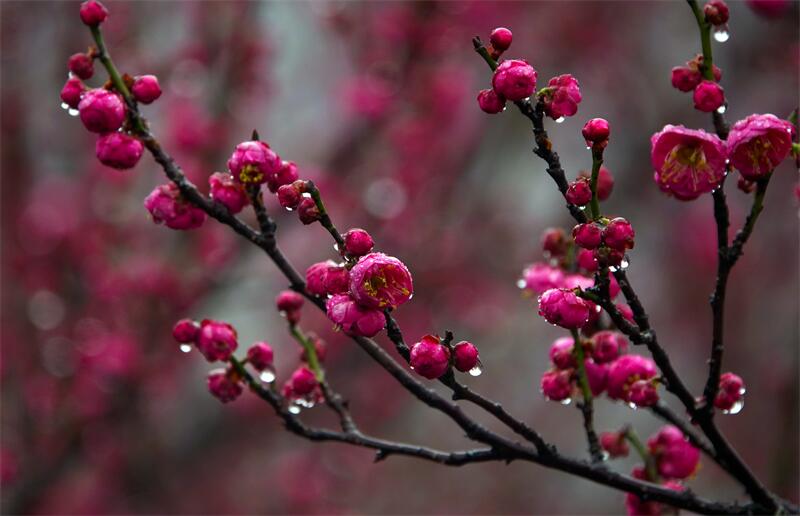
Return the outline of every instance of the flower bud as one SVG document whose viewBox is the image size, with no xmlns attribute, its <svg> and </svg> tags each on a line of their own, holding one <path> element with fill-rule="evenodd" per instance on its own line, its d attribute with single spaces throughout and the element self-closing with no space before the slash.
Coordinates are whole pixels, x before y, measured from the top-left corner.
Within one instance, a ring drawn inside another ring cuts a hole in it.
<svg viewBox="0 0 800 516">
<path fill-rule="evenodd" d="M 344 250 L 349 256 L 358 257 L 368 254 L 372 249 L 374 245 L 373 239 L 367 231 L 359 228 L 354 228 L 349 230 L 343 235 L 344 243 Z"/>
<path fill-rule="evenodd" d="M 309 225 L 319 220 L 321 215 L 315 201 L 309 197 L 304 197 L 299 204 L 297 208 L 297 211 L 299 219 L 304 225 Z"/>
<path fill-rule="evenodd" d="M 226 322 L 211 320 L 202 320 L 199 332 L 196 342 L 197 348 L 209 362 L 220 361 L 227 361 L 238 347 L 238 336 L 234 327 Z"/>
<path fill-rule="evenodd" d="M 301 397 L 311 394 L 318 386 L 318 382 L 313 372 L 308 367 L 302 366 L 293 372 L 289 380 L 289 384 L 293 392 L 296 396 Z"/>
<path fill-rule="evenodd" d="M 503 52 L 511 46 L 513 35 L 510 29 L 503 27 L 498 27 L 493 30 L 490 35 L 490 43 L 494 49 L 500 52 Z"/>
<path fill-rule="evenodd" d="M 150 213 L 154 223 L 159 224 L 164 223 L 168 228 L 179 230 L 187 230 L 200 227 L 206 221 L 206 213 L 183 199 L 178 188 L 174 183 L 170 182 L 155 188 L 145 199 L 144 206 Z"/>
<path fill-rule="evenodd" d="M 162 92 L 157 77 L 154 75 L 145 75 L 135 77 L 131 90 L 132 94 L 137 101 L 146 104 L 150 104 L 161 96 Z"/>
<path fill-rule="evenodd" d="M 724 90 L 716 82 L 704 80 L 694 89 L 693 98 L 695 108 L 703 112 L 713 112 L 725 104 Z"/>
<path fill-rule="evenodd" d="M 610 248 L 624 253 L 628 249 L 634 248 L 634 241 L 635 233 L 630 223 L 624 218 L 618 217 L 611 220 L 602 231 L 602 239 L 604 244 Z"/>
<path fill-rule="evenodd" d="M 537 73 L 535 69 L 524 60 L 508 60 L 503 62 L 498 66 L 493 75 L 492 84 L 494 91 L 499 95 L 511 101 L 517 101 L 522 100 L 530 96 L 534 92 L 536 85 Z"/>
<path fill-rule="evenodd" d="M 505 110 L 506 100 L 492 89 L 484 89 L 479 92 L 477 98 L 480 109 L 486 113 L 491 114 L 496 114 Z"/>
<path fill-rule="evenodd" d="M 372 337 L 385 327 L 386 321 L 384 313 L 380 310 L 367 308 L 357 304 L 348 294 L 337 294 L 328 299 L 326 306 L 327 317 L 347 335 L 352 336 Z"/>
<path fill-rule="evenodd" d="M 441 344 L 438 337 L 430 335 L 426 335 L 418 342 L 411 347 L 410 354 L 410 365 L 413 370 L 422 376 L 429 379 L 436 379 L 443 375 L 447 370 L 449 366 L 450 353 L 449 349 Z"/>
<path fill-rule="evenodd" d="M 574 341 L 572 337 L 562 337 L 557 339 L 553 342 L 549 351 L 549 357 L 557 369 L 568 369 L 575 368 L 577 365 L 573 353 L 574 345 Z"/>
<path fill-rule="evenodd" d="M 592 251 L 594 259 L 601 265 L 611 267 L 616 267 L 620 266 L 625 257 L 625 253 L 605 246 L 601 246 Z"/>
<path fill-rule="evenodd" d="M 563 256 L 566 252 L 568 244 L 565 233 L 561 228 L 548 228 L 542 233 L 541 240 L 541 244 L 544 252 L 547 257 L 558 257 Z"/>
<path fill-rule="evenodd" d="M 108 15 L 108 11 L 103 4 L 95 0 L 87 0 L 81 4 L 79 13 L 82 22 L 88 26 L 95 26 L 105 21 Z"/>
<path fill-rule="evenodd" d="M 657 369 L 655 364 L 651 359 L 637 355 L 622 355 L 610 364 L 608 372 L 608 376 L 607 391 L 609 398 L 629 402 L 633 402 L 630 398 L 631 387 L 636 381 L 653 379 L 657 374 Z M 643 385 L 637 388 L 642 393 L 647 389 L 642 389 Z"/>
<path fill-rule="evenodd" d="M 607 120 L 600 118 L 593 118 L 585 124 L 582 130 L 582 134 L 588 146 L 593 146 L 603 148 L 606 146 L 610 135 L 610 126 Z"/>
<path fill-rule="evenodd" d="M 545 397 L 553 401 L 562 401 L 570 398 L 573 390 L 572 378 L 573 370 L 554 370 L 546 371 L 542 376 L 540 383 L 541 390 Z"/>
<path fill-rule="evenodd" d="M 579 178 L 569 184 L 567 191 L 565 195 L 567 202 L 579 206 L 583 206 L 592 201 L 592 194 L 590 181 L 584 178 Z"/>
<path fill-rule="evenodd" d="M 621 333 L 614 331 L 603 330 L 594 334 L 591 339 L 591 355 L 595 362 L 602 364 L 612 362 L 625 353 L 627 349 L 627 341 Z"/>
<path fill-rule="evenodd" d="M 247 356 L 247 360 L 252 366 L 252 367 L 258 371 L 263 371 L 268 368 L 271 368 L 273 364 L 274 354 L 270 345 L 265 342 L 257 342 L 248 349 Z"/>
<path fill-rule="evenodd" d="M 272 176 L 268 178 L 267 183 L 268 188 L 272 193 L 276 193 L 279 187 L 288 184 L 292 184 L 298 180 L 299 176 L 298 167 L 294 162 L 288 161 L 282 161 L 281 165 Z"/>
<path fill-rule="evenodd" d="M 727 371 L 720 376 L 719 389 L 714 401 L 714 406 L 725 411 L 731 411 L 737 404 L 741 404 L 745 391 L 745 387 L 742 378 L 735 374 Z"/>
<path fill-rule="evenodd" d="M 671 83 L 673 87 L 683 92 L 688 92 L 693 90 L 702 81 L 702 74 L 697 69 L 693 69 L 687 66 L 679 66 L 673 68 L 671 72 Z"/>
<path fill-rule="evenodd" d="M 594 249 L 601 245 L 602 237 L 602 229 L 598 224 L 590 222 L 576 225 L 573 229 L 572 233 L 575 243 L 580 247 L 584 249 Z"/>
<path fill-rule="evenodd" d="M 582 99 L 578 81 L 571 74 L 566 74 L 551 79 L 541 99 L 544 105 L 544 111 L 546 115 L 557 121 L 562 118 L 575 115 L 578 109 L 578 105 Z"/>
<path fill-rule="evenodd" d="M 238 373 L 231 369 L 218 369 L 210 372 L 206 382 L 210 393 L 224 403 L 230 402 L 235 400 L 242 394 L 243 390 Z"/>
<path fill-rule="evenodd" d="M 552 266 L 548 264 L 539 262 L 530 265 L 524 269 L 521 284 L 523 288 L 536 294 L 540 294 L 552 288 L 560 288 L 564 286 L 565 278 L 564 272 L 560 268 Z"/>
<path fill-rule="evenodd" d="M 182 344 L 195 342 L 199 334 L 200 326 L 196 321 L 189 319 L 181 319 L 173 326 L 172 333 L 173 337 L 177 342 Z"/>
<path fill-rule="evenodd" d="M 292 210 L 297 208 L 303 198 L 301 193 L 295 188 L 294 183 L 286 185 L 282 185 L 278 188 L 277 193 L 279 204 L 284 208 Z"/>
<path fill-rule="evenodd" d="M 74 77 L 70 77 L 66 82 L 60 93 L 60 99 L 72 109 L 77 109 L 81 99 L 81 97 L 86 88 L 78 78 Z"/>
<path fill-rule="evenodd" d="M 609 198 L 613 190 L 614 180 L 613 176 L 608 168 L 604 166 L 601 166 L 598 173 L 597 188 L 597 196 L 599 201 L 604 201 Z M 585 171 L 579 173 L 579 177 L 583 177 L 590 181 L 590 173 Z"/>
<path fill-rule="evenodd" d="M 121 170 L 133 168 L 138 162 L 142 156 L 144 147 L 140 140 L 127 134 L 118 132 L 113 132 L 101 135 L 96 142 L 96 155 L 99 161 L 107 166 Z"/>
<path fill-rule="evenodd" d="M 237 182 L 230 173 L 216 172 L 209 177 L 210 193 L 211 199 L 225 206 L 231 214 L 236 214 L 242 211 L 243 208 L 249 204 L 249 199 L 243 187 L 242 183 Z"/>
<path fill-rule="evenodd" d="M 693 475 L 699 465 L 700 454 L 699 450 L 689 443 L 679 428 L 668 424 L 658 432 L 649 438 L 647 442 L 649 450 L 655 459 L 658 472 L 661 476 L 671 479 L 683 479 Z"/>
<path fill-rule="evenodd" d="M 600 436 L 600 443 L 603 450 L 607 452 L 610 458 L 626 457 L 629 452 L 629 448 L 623 432 L 603 432 Z"/>
<path fill-rule="evenodd" d="M 308 332 L 306 336 L 307 338 L 313 345 L 318 362 L 324 362 L 327 354 L 327 343 L 313 332 Z M 302 347 L 299 357 L 301 361 L 306 362 L 308 361 L 306 350 Z"/>
<path fill-rule="evenodd" d="M 125 119 L 125 106 L 120 96 L 104 89 L 92 89 L 85 92 L 78 106 L 80 118 L 87 130 L 97 133 L 106 133 L 116 131 L 121 126 Z"/>
<path fill-rule="evenodd" d="M 598 263 L 594 256 L 593 252 L 590 250 L 582 248 L 578 250 L 576 260 L 580 268 L 588 272 L 595 272 L 598 268 Z"/>
<path fill-rule="evenodd" d="M 461 341 L 455 345 L 453 349 L 454 367 L 459 371 L 464 372 L 468 372 L 480 364 L 478 348 L 468 341 Z"/>
<path fill-rule="evenodd" d="M 279 312 L 293 312 L 301 309 L 304 303 L 304 300 L 301 294 L 291 290 L 283 290 L 276 298 L 276 306 Z"/>
<path fill-rule="evenodd" d="M 729 9 L 726 3 L 722 0 L 711 0 L 704 5 L 704 14 L 707 21 L 712 25 L 719 26 L 727 24 L 729 17 Z"/>
<path fill-rule="evenodd" d="M 586 359 L 584 363 L 588 383 L 591 391 L 594 396 L 599 396 L 605 389 L 607 385 L 608 369 L 606 365 L 596 363 L 590 359 Z"/>
<path fill-rule="evenodd" d="M 539 298 L 539 314 L 545 318 L 549 323 L 557 325 L 567 329 L 577 329 L 586 324 L 589 319 L 589 313 L 590 307 L 585 300 L 578 297 L 573 291 L 566 289 L 550 289 L 542 294 Z"/>
<path fill-rule="evenodd" d="M 84 80 L 91 78 L 94 72 L 93 63 L 93 59 L 85 53 L 75 53 L 68 60 L 68 68 L 71 73 L 77 77 Z"/>
<path fill-rule="evenodd" d="M 655 383 L 651 380 L 637 380 L 630 385 L 627 398 L 630 403 L 637 407 L 649 407 L 655 405 L 658 401 L 659 397 Z"/>
</svg>

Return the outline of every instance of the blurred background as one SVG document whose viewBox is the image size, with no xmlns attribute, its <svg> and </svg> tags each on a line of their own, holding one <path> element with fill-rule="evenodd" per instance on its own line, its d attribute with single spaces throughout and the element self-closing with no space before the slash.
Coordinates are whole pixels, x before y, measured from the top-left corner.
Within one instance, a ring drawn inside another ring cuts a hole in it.
<svg viewBox="0 0 800 516">
<path fill-rule="evenodd" d="M 525 265 L 542 258 L 539 237 L 544 228 L 573 226 L 542 161 L 533 155 L 530 124 L 513 109 L 492 117 L 478 110 L 476 92 L 490 85 L 490 73 L 469 40 L 503 24 L 515 32 L 509 58 L 527 58 L 539 72 L 540 86 L 556 74 L 571 73 L 579 79 L 583 96 L 577 116 L 547 127 L 570 179 L 592 164 L 579 131 L 586 119 L 601 115 L 612 123 L 612 141 L 604 155 L 617 183 L 605 210 L 628 217 L 638 232 L 629 273 L 675 366 L 695 392 L 701 392 L 710 344 L 710 295 L 716 263 L 711 197 L 684 204 L 658 193 L 649 163 L 649 136 L 669 123 L 710 130 L 710 117 L 693 109 L 691 97 L 670 87 L 669 71 L 700 51 L 696 24 L 685 2 L 133 2 L 108 1 L 111 16 L 103 27 L 110 50 L 123 73 L 158 75 L 165 94 L 143 110 L 160 141 L 201 189 L 255 127 L 282 157 L 297 162 L 301 176 L 318 182 L 338 228 L 365 227 L 380 249 L 403 259 L 414 275 L 416 296 L 396 313 L 408 341 L 447 329 L 479 346 L 485 374 L 464 381 L 502 403 L 571 455 L 586 454 L 578 409 L 544 400 L 538 388 L 551 341 L 562 334 L 536 315 L 535 301 L 521 295 L 516 283 Z M 91 45 L 90 33 L 78 18 L 78 2 L 2 2 L 2 324 L 0 457 L 3 513 L 346 513 L 429 514 L 526 513 L 620 513 L 624 494 L 530 464 L 479 464 L 454 469 L 400 456 L 373 465 L 371 451 L 339 444 L 313 444 L 286 432 L 267 406 L 248 393 L 224 406 L 208 394 L 204 379 L 210 367 L 197 353 L 182 354 L 170 336 L 171 325 L 180 317 L 223 319 L 239 329 L 240 349 L 259 339 L 274 345 L 280 383 L 298 365 L 298 352 L 272 302 L 287 283 L 261 252 L 210 220 L 199 231 L 177 232 L 152 224 L 141 201 L 165 177 L 147 154 L 133 171 L 107 170 L 94 158 L 94 137 L 59 105 L 68 56 Z M 759 476 L 780 494 L 798 502 L 798 239 L 797 174 L 789 160 L 775 172 L 764 212 L 728 287 L 725 370 L 735 371 L 747 382 L 746 408 L 737 415 L 719 415 L 719 424 Z M 774 18 L 761 17 L 740 2 L 731 2 L 730 41 L 714 44 L 732 122 L 754 112 L 787 116 L 798 103 L 798 3 Z M 348 399 L 362 429 L 377 436 L 454 449 L 470 444 L 449 420 L 416 401 L 313 309 L 306 308 L 302 321 L 329 342 L 328 378 Z M 335 255 L 321 226 L 304 227 L 269 195 L 266 208 L 279 220 L 279 243 L 299 269 Z M 645 438 L 662 425 L 650 415 L 601 398 L 596 405 L 597 430 L 613 430 L 629 421 Z M 705 496 L 730 500 L 744 493 L 706 459 L 690 487 Z M 728 184 L 733 230 L 741 226 L 750 199 Z M 335 424 L 319 407 L 303 413 L 311 423 Z M 609 466 L 627 473 L 636 462 L 631 458 Z M 92 86 L 106 77 L 98 64 Z"/>
</svg>

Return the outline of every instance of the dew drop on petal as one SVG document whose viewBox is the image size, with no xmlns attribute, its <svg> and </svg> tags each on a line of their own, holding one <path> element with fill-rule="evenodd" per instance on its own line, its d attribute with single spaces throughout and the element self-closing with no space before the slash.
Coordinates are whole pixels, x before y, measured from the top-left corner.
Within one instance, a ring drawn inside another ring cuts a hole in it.
<svg viewBox="0 0 800 516">
<path fill-rule="evenodd" d="M 725 414 L 729 414 L 734 415 L 740 413 L 744 406 L 744 400 L 740 399 L 733 404 L 729 410 L 724 410 L 723 413 Z"/>
<path fill-rule="evenodd" d="M 275 377 L 275 372 L 269 369 L 265 369 L 267 370 L 262 371 L 259 376 L 260 380 L 265 383 L 271 383 L 275 380 L 276 376 Z"/>
<path fill-rule="evenodd" d="M 565 117 L 563 115 L 555 120 L 555 122 L 559 124 L 564 122 L 565 121 Z"/>
<path fill-rule="evenodd" d="M 191 352 L 192 348 L 192 347 L 190 344 L 186 343 L 181 343 L 179 347 L 180 351 L 184 353 L 188 353 Z"/>
<path fill-rule="evenodd" d="M 716 30 L 714 33 L 714 39 L 718 42 L 723 43 L 729 40 L 730 36 L 729 32 L 728 31 L 723 29 L 724 30 Z"/>
<path fill-rule="evenodd" d="M 474 377 L 480 376 L 481 375 L 483 371 L 483 367 L 479 364 L 469 370 L 469 374 Z"/>
</svg>

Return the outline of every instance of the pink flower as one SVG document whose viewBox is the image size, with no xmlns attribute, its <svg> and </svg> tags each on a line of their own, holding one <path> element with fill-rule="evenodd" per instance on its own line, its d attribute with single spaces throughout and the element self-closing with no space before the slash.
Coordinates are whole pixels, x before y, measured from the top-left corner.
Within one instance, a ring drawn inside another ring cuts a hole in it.
<svg viewBox="0 0 800 516">
<path fill-rule="evenodd" d="M 537 77 L 537 73 L 535 69 L 524 60 L 506 60 L 499 65 L 493 74 L 492 85 L 495 92 L 505 98 L 512 101 L 519 101 L 531 96 L 535 89 Z"/>
<path fill-rule="evenodd" d="M 366 308 L 356 303 L 349 295 L 343 294 L 338 294 L 328 299 L 326 306 L 328 318 L 336 325 L 341 328 L 344 333 L 351 336 L 359 336 L 372 337 L 384 328 L 386 323 L 385 316 L 380 310 Z"/>
<path fill-rule="evenodd" d="M 719 389 L 717 395 L 714 400 L 714 406 L 725 411 L 730 411 L 736 404 L 741 402 L 745 393 L 745 387 L 742 378 L 735 374 L 727 371 L 720 376 Z"/>
<path fill-rule="evenodd" d="M 344 251 L 351 256 L 356 257 L 362 256 L 368 254 L 372 249 L 374 245 L 374 242 L 370 234 L 365 230 L 358 228 L 349 229 L 343 236 L 344 242 Z"/>
<path fill-rule="evenodd" d="M 380 253 L 371 253 L 361 258 L 355 266 L 350 270 L 350 292 L 356 302 L 366 307 L 383 309 L 388 308 L 395 308 L 408 301 L 413 293 L 413 287 L 411 275 L 406 266 L 399 259 Z"/>
<path fill-rule="evenodd" d="M 243 392 L 243 388 L 240 382 L 240 378 L 236 372 L 231 369 L 227 370 L 223 369 L 218 369 L 210 372 L 207 381 L 208 388 L 211 394 L 224 403 L 233 401 L 239 397 Z"/>
<path fill-rule="evenodd" d="M 585 124 L 582 130 L 582 134 L 588 145 L 603 148 L 607 145 L 610 134 L 610 125 L 607 120 L 600 118 L 593 118 Z"/>
<path fill-rule="evenodd" d="M 690 476 L 696 471 L 699 464 L 700 454 L 699 450 L 690 444 L 686 439 L 680 429 L 671 425 L 667 425 L 648 439 L 648 445 L 650 452 L 655 458 L 658 471 L 661 476 L 671 479 L 684 479 Z"/>
<path fill-rule="evenodd" d="M 491 114 L 496 114 L 505 110 L 506 100 L 492 89 L 484 89 L 479 92 L 477 99 L 480 109 L 486 113 Z"/>
<path fill-rule="evenodd" d="M 567 329 L 576 329 L 581 327 L 586 324 L 589 319 L 589 313 L 590 307 L 585 300 L 580 299 L 572 290 L 555 288 L 546 291 L 539 298 L 539 314 L 545 318 L 549 323 L 557 325 Z"/>
<path fill-rule="evenodd" d="M 658 402 L 659 398 L 655 382 L 651 380 L 637 380 L 631 384 L 628 393 L 628 402 L 637 407 L 647 407 L 655 405 Z"/>
<path fill-rule="evenodd" d="M 302 366 L 293 372 L 289 380 L 289 383 L 293 392 L 297 396 L 302 397 L 310 394 L 318 387 L 318 382 L 313 372 L 308 367 Z"/>
<path fill-rule="evenodd" d="M 68 60 L 68 68 L 71 73 L 77 77 L 84 80 L 91 78 L 94 72 L 93 65 L 93 59 L 85 53 L 75 53 Z"/>
<path fill-rule="evenodd" d="M 614 306 L 619 310 L 623 317 L 631 323 L 634 324 L 635 322 L 632 310 L 628 304 L 618 303 Z"/>
<path fill-rule="evenodd" d="M 115 131 L 121 126 L 125 119 L 125 106 L 120 96 L 104 89 L 91 89 L 84 93 L 78 107 L 80 118 L 87 130 L 97 133 L 105 133 Z"/>
<path fill-rule="evenodd" d="M 294 162 L 288 161 L 282 161 L 280 167 L 272 175 L 267 178 L 267 186 L 271 193 L 276 193 L 280 186 L 291 184 L 299 179 L 299 174 L 297 166 Z"/>
<path fill-rule="evenodd" d="M 704 6 L 703 12 L 707 21 L 714 26 L 721 26 L 727 24 L 729 17 L 729 9 L 726 3 L 722 0 L 709 0 Z"/>
<path fill-rule="evenodd" d="M 698 84 L 703 78 L 701 73 L 701 69 L 704 62 L 704 57 L 702 54 L 698 54 L 691 60 L 686 62 L 686 66 L 690 69 L 697 72 L 700 76 L 698 79 Z M 720 69 L 715 65 L 713 65 L 712 70 L 712 74 L 714 81 L 719 83 L 722 78 L 722 73 Z"/>
<path fill-rule="evenodd" d="M 189 319 L 180 319 L 174 326 L 172 332 L 173 338 L 179 343 L 193 343 L 199 337 L 200 326 L 196 321 Z"/>
<path fill-rule="evenodd" d="M 338 264 L 329 259 L 328 261 L 315 263 L 307 269 L 306 274 L 307 291 L 311 294 L 317 296 L 324 296 L 345 293 L 349 290 L 349 272 L 343 264 Z"/>
<path fill-rule="evenodd" d="M 304 299 L 301 294 L 290 290 L 283 290 L 276 298 L 276 306 L 279 312 L 286 317 L 290 323 L 295 324 L 300 320 L 300 310 L 304 303 Z"/>
<path fill-rule="evenodd" d="M 552 344 L 549 352 L 549 356 L 553 364 L 559 369 L 569 369 L 574 368 L 578 365 L 573 355 L 574 341 L 572 337 L 562 337 L 555 340 Z"/>
<path fill-rule="evenodd" d="M 623 432 L 603 432 L 600 436 L 600 442 L 601 446 L 608 454 L 610 458 L 625 457 L 629 454 L 629 448 Z"/>
<path fill-rule="evenodd" d="M 694 107 L 699 110 L 705 112 L 712 112 L 724 105 L 725 101 L 724 92 L 723 88 L 713 81 L 703 80 L 694 90 L 693 97 L 694 103 Z"/>
<path fill-rule="evenodd" d="M 732 164 L 746 179 L 754 181 L 771 173 L 787 156 L 791 150 L 793 130 L 792 124 L 771 114 L 753 114 L 737 122 L 732 126 L 728 139 L 728 156 Z"/>
<path fill-rule="evenodd" d="M 60 93 L 61 100 L 71 108 L 76 109 L 80 103 L 81 97 L 85 89 L 86 89 L 82 82 L 76 77 L 70 77 L 66 82 Z"/>
<path fill-rule="evenodd" d="M 605 389 L 607 385 L 608 373 L 608 367 L 604 364 L 598 364 L 590 359 L 586 359 L 584 363 L 587 378 L 591 391 L 594 396 L 600 395 Z"/>
<path fill-rule="evenodd" d="M 522 282 L 525 284 L 523 288 L 537 294 L 541 294 L 547 290 L 564 286 L 564 272 L 559 268 L 551 266 L 545 263 L 538 262 L 528 266 L 523 272 L 523 277 Z"/>
<path fill-rule="evenodd" d="M 101 135 L 96 142 L 96 155 L 99 161 L 107 166 L 122 170 L 133 168 L 139 161 L 143 153 L 144 147 L 140 140 L 127 134 L 118 132 L 112 132 Z"/>
<path fill-rule="evenodd" d="M 545 397 L 553 401 L 562 401 L 570 398 L 573 390 L 572 378 L 573 370 L 559 370 L 556 369 L 545 372 L 542 377 L 540 384 L 541 390 Z"/>
<path fill-rule="evenodd" d="M 697 69 L 693 69 L 687 66 L 680 66 L 678 67 L 674 67 L 671 72 L 671 82 L 672 86 L 680 91 L 685 92 L 693 91 L 697 85 L 702 81 L 702 74 Z"/>
<path fill-rule="evenodd" d="M 294 183 L 286 185 L 281 185 L 277 190 L 278 203 L 283 207 L 290 210 L 296 209 L 302 200 L 302 194 L 305 190 L 301 190 L 295 185 L 298 183 L 305 184 L 300 181 L 295 181 Z"/>
<path fill-rule="evenodd" d="M 630 223 L 622 217 L 618 217 L 611 220 L 602 231 L 602 238 L 605 245 L 617 251 L 623 252 L 634 247 L 634 241 L 635 233 Z"/>
<path fill-rule="evenodd" d="M 598 173 L 597 190 L 598 201 L 604 201 L 609 198 L 613 190 L 614 182 L 613 176 L 608 168 L 602 165 Z M 590 179 L 590 173 L 585 171 L 584 171 L 579 174 L 580 177 L 585 177 L 586 179 Z"/>
<path fill-rule="evenodd" d="M 162 92 L 157 77 L 153 75 L 143 75 L 135 78 L 131 88 L 131 92 L 136 100 L 144 104 L 150 104 L 161 96 Z"/>
<path fill-rule="evenodd" d="M 105 21 L 108 15 L 108 11 L 103 4 L 95 0 L 87 0 L 81 4 L 79 13 L 82 22 L 88 26 L 95 26 Z"/>
<path fill-rule="evenodd" d="M 576 261 L 577 259 L 578 266 L 588 272 L 595 272 L 598 268 L 598 264 L 591 250 L 581 248 L 578 251 Z"/>
<path fill-rule="evenodd" d="M 242 211 L 243 208 L 249 204 L 249 199 L 241 183 L 235 181 L 232 175 L 228 173 L 216 172 L 209 177 L 210 195 L 213 200 L 225 206 L 231 214 L 236 214 Z"/>
<path fill-rule="evenodd" d="M 272 348 L 267 342 L 256 342 L 248 349 L 247 356 L 247 361 L 259 372 L 272 367 L 273 363 L 274 355 Z"/>
<path fill-rule="evenodd" d="M 422 376 L 428 379 L 436 379 L 443 375 L 447 370 L 449 366 L 450 353 L 449 349 L 441 344 L 439 338 L 432 335 L 426 335 L 418 342 L 411 347 L 410 354 L 410 365 L 413 370 Z"/>
<path fill-rule="evenodd" d="M 181 197 L 179 189 L 175 184 L 170 182 L 155 188 L 147 197 L 144 202 L 144 206 L 150 213 L 156 224 L 164 223 L 168 228 L 179 230 L 193 229 L 201 226 L 206 221 L 206 214 L 200 209 L 187 202 Z"/>
<path fill-rule="evenodd" d="M 235 180 L 245 184 L 263 184 L 281 167 L 281 161 L 278 155 L 263 141 L 246 141 L 237 145 L 232 155 L 228 161 L 228 167 Z"/>
<path fill-rule="evenodd" d="M 590 288 L 594 286 L 594 281 L 592 278 L 579 274 L 569 274 L 565 276 L 562 288 L 573 289 L 578 288 L 582 289 L 586 289 Z"/>
<path fill-rule="evenodd" d="M 654 378 L 657 374 L 657 369 L 655 364 L 651 359 L 637 355 L 623 355 L 610 364 L 608 376 L 607 390 L 609 398 L 629 402 L 629 393 L 631 385 L 638 380 L 648 380 Z"/>
<path fill-rule="evenodd" d="M 564 117 L 572 116 L 577 113 L 578 105 L 582 99 L 578 81 L 570 73 L 552 78 L 549 82 L 542 99 L 544 104 L 544 108 L 545 114 L 555 120 Z"/>
<path fill-rule="evenodd" d="M 318 207 L 313 199 L 309 197 L 303 197 L 297 208 L 298 218 L 304 225 L 308 225 L 320 220 L 321 215 Z"/>
<path fill-rule="evenodd" d="M 627 493 L 625 499 L 625 505 L 628 516 L 660 516 L 663 512 L 663 504 L 652 501 L 644 501 L 632 493 Z M 640 467 L 635 467 L 631 474 L 636 479 L 653 481 L 656 479 L 648 479 L 644 468 Z M 682 491 L 686 488 L 680 483 L 675 481 L 668 480 L 662 483 L 663 487 L 677 491 Z"/>
<path fill-rule="evenodd" d="M 543 250 L 548 257 L 558 257 L 564 255 L 567 249 L 567 242 L 565 232 L 559 228 L 547 228 L 542 234 L 541 239 L 541 243 Z"/>
<path fill-rule="evenodd" d="M 575 244 L 584 249 L 594 249 L 600 246 L 602 239 L 602 229 L 598 224 L 591 222 L 576 225 L 573 229 L 572 234 Z"/>
<path fill-rule="evenodd" d="M 583 206 L 589 203 L 593 197 L 589 180 L 585 178 L 579 178 L 569 184 L 565 197 L 568 202 L 579 206 Z"/>
<path fill-rule="evenodd" d="M 613 331 L 605 330 L 594 334 L 591 339 L 591 355 L 595 362 L 603 364 L 611 362 L 615 360 L 621 355 L 625 353 L 627 349 L 627 340 L 621 333 Z"/>
<path fill-rule="evenodd" d="M 480 365 L 478 348 L 468 341 L 461 341 L 455 345 L 453 349 L 454 365 L 457 370 L 463 372 L 467 372 Z"/>
<path fill-rule="evenodd" d="M 490 35 L 490 43 L 495 50 L 502 52 L 508 49 L 511 45 L 513 37 L 512 31 L 510 29 L 503 27 L 498 27 L 493 30 Z"/>
<path fill-rule="evenodd" d="M 227 361 L 238 347 L 237 332 L 233 326 L 225 322 L 206 319 L 202 321 L 196 343 L 198 349 L 209 362 L 220 361 Z"/>
<path fill-rule="evenodd" d="M 680 126 L 668 125 L 651 137 L 651 161 L 655 172 L 654 179 L 661 190 L 681 200 L 693 200 L 702 194 L 710 192 L 720 184 L 725 176 L 725 163 L 726 159 L 725 144 L 716 136 L 701 130 L 693 130 Z"/>
</svg>

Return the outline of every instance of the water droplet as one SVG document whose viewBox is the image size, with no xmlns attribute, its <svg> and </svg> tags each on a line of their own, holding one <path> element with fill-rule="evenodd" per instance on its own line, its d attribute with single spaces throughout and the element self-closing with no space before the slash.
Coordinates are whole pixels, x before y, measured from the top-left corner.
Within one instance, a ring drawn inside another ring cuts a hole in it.
<svg viewBox="0 0 800 516">
<path fill-rule="evenodd" d="M 526 287 L 526 281 L 523 279 L 519 279 L 516 283 L 516 284 L 518 288 L 523 289 Z"/>
<path fill-rule="evenodd" d="M 564 122 L 565 121 L 565 117 L 563 115 L 555 120 L 555 122 L 559 124 Z"/>
<path fill-rule="evenodd" d="M 638 407 L 635 403 L 631 402 L 628 402 L 627 405 L 630 408 L 637 411 Z"/>
<path fill-rule="evenodd" d="M 595 305 L 595 310 L 598 314 L 599 313 L 603 310 L 602 309 L 599 305 Z"/>
<path fill-rule="evenodd" d="M 740 399 L 732 405 L 732 407 L 728 410 L 724 410 L 723 413 L 725 414 L 729 414 L 734 415 L 740 413 L 744 406 L 744 400 Z"/>
<path fill-rule="evenodd" d="M 609 266 L 608 268 L 611 273 L 616 272 L 619 268 L 615 266 Z"/>
<path fill-rule="evenodd" d="M 188 353 L 191 352 L 192 348 L 192 347 L 190 344 L 186 343 L 181 343 L 179 347 L 180 351 L 184 353 Z"/>
<path fill-rule="evenodd" d="M 339 248 L 338 243 L 334 243 L 333 247 L 334 251 L 339 252 Z"/>
<path fill-rule="evenodd" d="M 591 146 L 586 146 L 587 151 L 588 150 L 591 150 Z"/>
<path fill-rule="evenodd" d="M 80 112 L 76 109 L 69 109 L 68 112 L 69 115 L 73 117 L 77 116 L 79 113 Z"/>
<path fill-rule="evenodd" d="M 474 377 L 480 376 L 483 372 L 483 368 L 481 364 L 478 364 L 469 370 L 469 374 Z"/>
<path fill-rule="evenodd" d="M 285 210 L 289 212 L 293 212 L 294 210 L 294 209 L 289 207 L 285 207 Z"/>
<path fill-rule="evenodd" d="M 720 114 L 724 114 L 726 111 L 726 107 L 725 105 L 721 105 L 716 111 Z"/>
<path fill-rule="evenodd" d="M 566 398 L 560 401 L 559 402 L 559 403 L 566 406 L 571 404 L 572 400 L 571 398 Z"/>
<path fill-rule="evenodd" d="M 610 455 L 607 451 L 603 450 L 601 452 L 601 459 L 602 461 L 606 461 L 609 460 L 610 456 Z"/>
<path fill-rule="evenodd" d="M 292 404 L 294 405 L 292 405 L 288 407 L 288 411 L 292 414 L 298 414 L 301 412 L 301 408 L 299 406 Z"/>
<path fill-rule="evenodd" d="M 260 380 L 265 383 L 271 383 L 275 380 L 276 376 L 274 371 L 270 369 L 265 369 L 267 370 L 262 371 L 259 376 Z"/>
<path fill-rule="evenodd" d="M 714 33 L 714 39 L 718 42 L 723 43 L 729 40 L 730 36 L 729 32 L 724 29 L 720 29 L 722 30 L 715 30 Z"/>
<path fill-rule="evenodd" d="M 69 109 L 69 105 L 67 103 L 63 102 L 60 105 L 62 109 L 67 110 Z"/>
<path fill-rule="evenodd" d="M 629 265 L 629 261 L 627 259 L 623 259 L 620 264 L 620 269 L 623 270 L 627 269 Z"/>
</svg>

